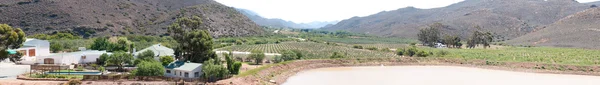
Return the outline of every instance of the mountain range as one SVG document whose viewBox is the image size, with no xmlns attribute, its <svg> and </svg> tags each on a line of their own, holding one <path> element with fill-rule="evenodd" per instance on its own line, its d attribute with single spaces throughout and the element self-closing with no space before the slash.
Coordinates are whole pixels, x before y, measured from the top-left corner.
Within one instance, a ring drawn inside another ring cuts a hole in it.
<svg viewBox="0 0 600 85">
<path fill-rule="evenodd" d="M 295 28 L 304 29 L 314 29 L 324 27 L 324 26 L 336 24 L 339 21 L 317 21 L 306 23 L 296 23 L 291 21 L 287 21 L 282 19 L 276 19 L 278 18 L 273 19 L 265 18 L 261 16 L 257 13 L 253 11 L 245 9 L 242 9 L 238 8 L 237 10 L 248 17 L 249 18 L 256 23 L 262 26 L 273 27 Z"/>
<path fill-rule="evenodd" d="M 538 30 L 546 28 L 546 26 L 572 14 L 591 8 L 590 3 L 586 4 L 571 0 L 466 0 L 445 7 L 428 9 L 421 9 L 413 7 L 408 7 L 390 11 L 386 11 L 363 17 L 354 17 L 349 19 L 343 20 L 336 24 L 331 26 L 325 27 L 323 29 L 332 31 L 339 30 L 347 30 L 353 32 L 393 37 L 402 37 L 415 39 L 419 29 L 424 28 L 434 23 L 440 23 L 444 25 L 443 31 L 444 35 L 458 35 L 464 38 L 468 37 L 472 31 L 477 30 L 493 32 L 499 41 L 510 40 Z M 483 27 L 480 29 L 476 29 L 475 26 Z"/>
<path fill-rule="evenodd" d="M 115 36 L 132 34 L 151 35 L 167 35 L 167 27 L 179 17 L 185 17 L 198 16 L 202 18 L 205 25 L 209 27 L 209 30 L 214 37 L 231 36 L 241 36 L 259 34 L 263 32 L 260 26 L 253 22 L 245 16 L 237 11 L 233 7 L 228 7 L 212 0 L 170 0 L 166 1 L 162 0 L 0 0 L 0 23 L 8 24 L 14 27 L 21 28 L 29 35 L 43 33 L 50 33 L 60 31 L 73 31 L 79 34 L 87 37 L 92 36 Z"/>
</svg>

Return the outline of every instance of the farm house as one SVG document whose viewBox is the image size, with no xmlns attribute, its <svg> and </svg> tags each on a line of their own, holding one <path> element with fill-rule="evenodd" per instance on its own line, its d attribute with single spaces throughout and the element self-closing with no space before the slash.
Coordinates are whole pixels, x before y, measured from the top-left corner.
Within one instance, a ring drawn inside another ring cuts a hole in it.
<svg viewBox="0 0 600 85">
<path fill-rule="evenodd" d="M 165 66 L 165 76 L 172 77 L 189 78 L 198 78 L 203 74 L 202 71 L 202 64 L 200 63 L 193 63 L 181 61 L 178 61 L 171 63 L 167 66 Z"/>
<path fill-rule="evenodd" d="M 45 40 L 33 39 L 26 39 L 26 41 L 24 42 L 22 47 L 17 49 L 9 49 L 9 51 L 15 51 L 21 53 L 23 53 L 23 57 L 21 58 L 22 60 L 18 63 L 25 64 L 34 64 L 36 60 L 36 56 L 46 56 L 51 55 L 50 52 L 50 45 L 49 41 Z"/>
<path fill-rule="evenodd" d="M 164 46 L 160 44 L 156 44 L 154 45 L 153 45 L 149 47 L 133 53 L 136 58 L 137 58 L 138 55 L 146 51 L 152 51 L 155 55 L 154 59 L 157 60 L 158 60 L 160 56 L 174 56 L 174 50 L 170 48 Z"/>
<path fill-rule="evenodd" d="M 60 53 L 44 56 L 37 56 L 36 59 L 37 57 L 36 63 L 39 64 L 50 64 L 67 65 L 76 64 L 91 63 L 96 62 L 96 59 L 100 57 L 100 55 L 106 53 L 110 55 L 111 54 L 105 51 L 87 50 L 83 51 L 67 53 Z"/>
</svg>

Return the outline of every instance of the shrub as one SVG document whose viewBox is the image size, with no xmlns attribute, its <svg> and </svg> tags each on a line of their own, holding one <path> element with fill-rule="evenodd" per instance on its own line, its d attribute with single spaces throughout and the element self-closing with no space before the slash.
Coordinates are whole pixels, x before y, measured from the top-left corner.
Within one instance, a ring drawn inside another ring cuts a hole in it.
<svg viewBox="0 0 600 85">
<path fill-rule="evenodd" d="M 265 54 L 261 51 L 255 50 L 251 52 L 250 57 L 252 59 L 254 59 L 256 64 L 261 64 L 265 57 Z"/>
<path fill-rule="evenodd" d="M 163 76 L 165 72 L 165 68 L 164 67 L 160 62 L 154 61 L 142 61 L 141 63 L 137 65 L 137 67 L 132 73 L 133 75 L 138 76 Z"/>
<path fill-rule="evenodd" d="M 428 53 L 424 51 L 420 51 L 416 53 L 416 56 L 419 57 L 425 57 L 429 56 L 429 53 Z"/>
<path fill-rule="evenodd" d="M 359 49 L 363 49 L 363 47 L 359 45 L 354 45 L 353 48 Z"/>
<path fill-rule="evenodd" d="M 243 63 L 239 62 L 236 61 L 233 65 L 233 71 L 230 72 L 233 74 L 239 74 L 239 70 L 241 69 L 242 64 Z"/>
<path fill-rule="evenodd" d="M 281 58 L 284 60 L 282 61 L 286 61 L 295 60 L 297 57 L 296 53 L 295 53 L 292 51 L 286 50 L 288 51 L 284 51 Z"/>
<path fill-rule="evenodd" d="M 226 78 L 229 74 L 230 73 L 227 68 L 220 64 L 221 63 L 214 60 L 216 59 L 209 59 L 203 63 L 202 72 L 204 73 L 203 77 L 209 81 L 213 82 L 218 80 L 221 79 Z"/>
<path fill-rule="evenodd" d="M 417 51 L 416 46 L 415 48 L 414 46 L 409 48 L 405 51 L 404 52 L 406 53 L 403 53 L 404 55 L 409 56 L 413 56 L 417 54 L 418 50 Z"/>
<path fill-rule="evenodd" d="M 334 52 L 330 57 L 330 58 L 335 59 L 344 58 L 345 56 L 337 52 Z"/>
<path fill-rule="evenodd" d="M 275 56 L 273 60 L 273 62 L 278 63 L 283 62 L 285 60 L 281 57 L 283 56 Z"/>
<path fill-rule="evenodd" d="M 378 50 L 378 48 L 374 47 L 369 47 L 365 49 L 372 50 Z"/>
<path fill-rule="evenodd" d="M 172 56 L 161 56 L 159 60 L 160 60 L 161 64 L 164 66 L 166 66 L 175 60 Z"/>
<path fill-rule="evenodd" d="M 297 58 L 295 59 L 303 59 L 304 55 L 303 54 L 300 50 L 292 50 L 296 55 Z"/>
<path fill-rule="evenodd" d="M 403 56 L 405 52 L 405 49 L 397 49 L 397 50 L 396 54 L 400 56 Z"/>
</svg>

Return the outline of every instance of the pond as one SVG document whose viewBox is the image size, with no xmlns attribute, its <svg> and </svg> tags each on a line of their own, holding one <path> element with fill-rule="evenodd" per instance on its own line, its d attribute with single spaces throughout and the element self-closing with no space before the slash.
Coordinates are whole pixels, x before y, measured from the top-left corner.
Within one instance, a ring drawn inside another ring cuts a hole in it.
<svg viewBox="0 0 600 85">
<path fill-rule="evenodd" d="M 569 75 L 559 74 L 549 74 L 535 73 L 517 72 L 483 69 L 466 67 L 450 66 L 373 66 L 371 67 L 345 67 L 325 68 L 309 70 L 301 72 L 289 78 L 283 85 L 600 85 L 600 76 Z"/>
</svg>

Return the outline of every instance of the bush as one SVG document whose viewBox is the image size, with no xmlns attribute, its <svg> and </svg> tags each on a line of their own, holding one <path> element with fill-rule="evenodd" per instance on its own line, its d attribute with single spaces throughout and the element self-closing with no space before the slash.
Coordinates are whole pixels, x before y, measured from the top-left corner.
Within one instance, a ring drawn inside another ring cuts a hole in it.
<svg viewBox="0 0 600 85">
<path fill-rule="evenodd" d="M 359 49 L 363 49 L 363 47 L 359 45 L 354 45 L 353 48 Z"/>
<path fill-rule="evenodd" d="M 374 51 L 379 49 L 375 47 L 367 47 L 369 48 L 365 48 L 369 50 L 374 50 Z"/>
<path fill-rule="evenodd" d="M 209 59 L 203 63 L 202 72 L 204 73 L 203 77 L 209 81 L 212 82 L 228 77 L 230 72 L 229 72 L 227 68 L 220 64 L 221 63 L 214 60 L 216 59 Z"/>
<path fill-rule="evenodd" d="M 424 51 L 420 51 L 416 53 L 416 56 L 419 57 L 425 57 L 429 56 L 429 53 Z"/>
<path fill-rule="evenodd" d="M 300 50 L 292 50 L 296 55 L 297 58 L 295 59 L 303 59 L 304 55 L 303 54 Z"/>
<path fill-rule="evenodd" d="M 241 69 L 242 64 L 243 63 L 239 62 L 236 61 L 233 65 L 233 71 L 230 72 L 233 74 L 239 74 L 239 70 Z"/>
<path fill-rule="evenodd" d="M 294 60 L 297 58 L 296 52 L 295 54 L 293 51 L 291 51 L 287 50 L 289 51 L 284 51 L 281 57 L 283 60 L 283 61 L 287 61 Z"/>
<path fill-rule="evenodd" d="M 396 54 L 400 56 L 403 56 L 405 52 L 405 49 L 397 49 L 397 50 Z"/>
<path fill-rule="evenodd" d="M 403 53 L 404 55 L 409 56 L 413 56 L 417 54 L 418 50 L 417 51 L 416 46 L 415 48 L 414 46 L 409 48 L 405 51 L 404 52 L 406 53 Z"/>
<path fill-rule="evenodd" d="M 160 62 L 154 61 L 142 61 L 141 63 L 137 65 L 137 67 L 132 73 L 133 75 L 138 76 L 163 76 L 165 72 L 165 68 L 164 67 Z"/>
<path fill-rule="evenodd" d="M 335 52 L 331 55 L 333 56 L 330 56 L 330 58 L 334 59 L 338 59 L 346 57 L 345 56 L 337 52 Z"/>
<path fill-rule="evenodd" d="M 172 56 L 161 56 L 159 60 L 160 60 L 161 64 L 164 66 L 166 66 L 175 60 Z"/>
<path fill-rule="evenodd" d="M 256 64 L 261 64 L 265 57 L 265 55 L 262 51 L 254 50 L 256 51 L 252 51 L 249 57 L 252 59 L 254 59 Z"/>
<path fill-rule="evenodd" d="M 273 60 L 273 62 L 278 63 L 283 62 L 285 60 L 281 57 L 283 56 L 275 56 Z"/>
</svg>

